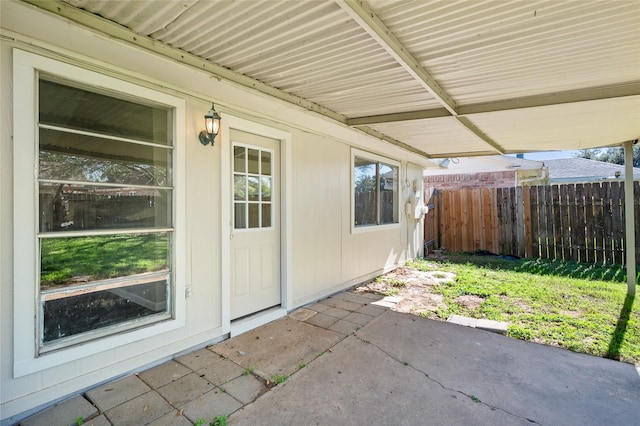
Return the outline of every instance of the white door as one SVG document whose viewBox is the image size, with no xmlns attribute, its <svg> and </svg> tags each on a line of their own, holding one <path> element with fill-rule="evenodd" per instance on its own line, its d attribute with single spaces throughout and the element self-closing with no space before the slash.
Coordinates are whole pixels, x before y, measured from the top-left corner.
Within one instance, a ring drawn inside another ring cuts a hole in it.
<svg viewBox="0 0 640 426">
<path fill-rule="evenodd" d="M 280 262 L 280 189 L 279 140 L 272 139 L 232 129 L 230 133 L 232 162 L 232 172 L 231 253 L 231 320 L 236 319 L 281 304 Z"/>
</svg>

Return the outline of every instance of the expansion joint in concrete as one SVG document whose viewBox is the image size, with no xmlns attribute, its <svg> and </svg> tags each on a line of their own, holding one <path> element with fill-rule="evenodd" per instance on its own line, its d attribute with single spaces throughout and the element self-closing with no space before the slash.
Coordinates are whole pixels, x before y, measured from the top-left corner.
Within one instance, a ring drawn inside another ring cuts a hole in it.
<svg viewBox="0 0 640 426">
<path fill-rule="evenodd" d="M 430 381 L 436 384 L 446 391 L 457 393 L 470 399 L 474 402 L 485 406 L 493 410 L 499 410 L 511 416 L 522 419 L 536 425 L 541 425 L 539 422 L 513 413 L 503 408 L 491 405 L 484 402 L 474 395 L 470 395 L 460 390 L 449 388 L 439 381 L 433 378 L 427 373 L 405 361 L 399 359 L 384 349 L 368 340 L 360 338 L 356 332 L 353 336 L 364 343 L 372 345 L 381 352 L 400 364 L 404 365 L 422 374 Z"/>
</svg>

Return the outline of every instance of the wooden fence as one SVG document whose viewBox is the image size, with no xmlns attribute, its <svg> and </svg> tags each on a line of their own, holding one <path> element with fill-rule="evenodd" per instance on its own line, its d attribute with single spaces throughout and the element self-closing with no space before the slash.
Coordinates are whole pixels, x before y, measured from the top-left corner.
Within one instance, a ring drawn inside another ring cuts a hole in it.
<svg viewBox="0 0 640 426">
<path fill-rule="evenodd" d="M 435 207 L 425 220 L 425 242 L 433 247 L 446 248 L 450 252 L 485 250 L 495 253 L 525 257 L 537 257 L 595 263 L 625 264 L 624 184 L 620 182 L 601 182 L 595 183 L 503 188 L 484 188 L 451 190 L 447 191 L 427 189 L 424 199 Z M 634 217 L 636 230 L 640 230 L 640 182 L 634 182 Z M 640 264 L 640 232 L 635 232 L 636 264 Z"/>
</svg>

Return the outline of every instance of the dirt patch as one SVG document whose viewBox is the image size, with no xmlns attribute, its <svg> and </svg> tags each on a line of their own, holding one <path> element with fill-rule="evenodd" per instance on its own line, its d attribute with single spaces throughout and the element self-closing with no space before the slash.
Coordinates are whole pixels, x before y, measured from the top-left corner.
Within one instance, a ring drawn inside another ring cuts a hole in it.
<svg viewBox="0 0 640 426">
<path fill-rule="evenodd" d="M 356 288 L 354 292 L 368 292 L 397 297 L 398 301 L 393 309 L 397 311 L 421 315 L 431 318 L 437 318 L 436 312 L 440 308 L 446 308 L 442 295 L 432 291 L 434 287 L 445 281 L 454 279 L 455 274 L 439 271 L 422 271 L 401 267 L 377 278 Z"/>
<path fill-rule="evenodd" d="M 474 295 L 462 295 L 455 299 L 455 302 L 461 305 L 470 310 L 478 309 L 485 300 L 484 298 Z"/>
</svg>

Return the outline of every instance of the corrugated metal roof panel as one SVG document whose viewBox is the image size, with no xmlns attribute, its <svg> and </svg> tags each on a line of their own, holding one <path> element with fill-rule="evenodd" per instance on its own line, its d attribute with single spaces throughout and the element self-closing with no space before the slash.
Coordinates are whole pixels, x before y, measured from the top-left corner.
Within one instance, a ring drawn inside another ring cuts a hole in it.
<svg viewBox="0 0 640 426">
<path fill-rule="evenodd" d="M 444 2 L 436 0 L 414 2 L 370 1 L 385 23 L 441 85 L 460 104 L 470 104 L 616 84 L 640 80 L 640 1 L 591 1 L 569 2 L 546 1 L 508 2 L 501 1 L 481 2 L 458 1 Z"/>
<path fill-rule="evenodd" d="M 334 2 L 330 0 L 297 2 L 272 1 L 239 2 L 206 0 L 179 2 L 113 2 L 97 0 L 69 0 L 70 3 L 129 27 L 135 31 L 243 74 L 285 91 L 317 103 L 347 117 L 383 114 L 400 110 L 411 111 L 440 106 L 420 84 L 416 81 Z"/>
<path fill-rule="evenodd" d="M 638 137 L 640 102 L 640 96 L 603 100 L 497 112 L 478 114 L 468 117 L 472 122 L 492 138 L 508 148 L 510 152 L 550 151 L 569 146 L 573 149 L 586 149 L 618 144 Z"/>
<path fill-rule="evenodd" d="M 464 127 L 454 117 L 444 117 L 444 118 L 404 121 L 369 125 L 368 127 L 411 145 L 432 156 L 448 156 L 457 153 L 485 153 L 493 151 L 487 144 Z"/>
</svg>

